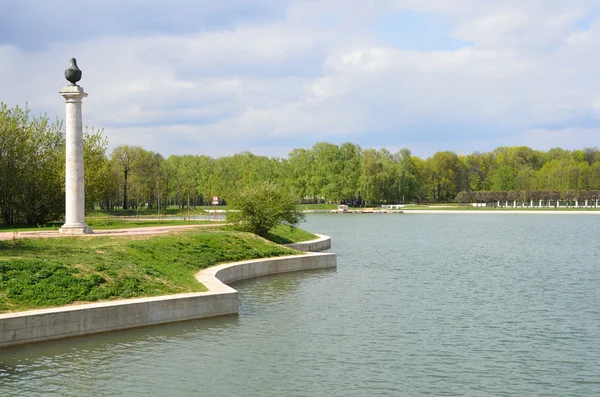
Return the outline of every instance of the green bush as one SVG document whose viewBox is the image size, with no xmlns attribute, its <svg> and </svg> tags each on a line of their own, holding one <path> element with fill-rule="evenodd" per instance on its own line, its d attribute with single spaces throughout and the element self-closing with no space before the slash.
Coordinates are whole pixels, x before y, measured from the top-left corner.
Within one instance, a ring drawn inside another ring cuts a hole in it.
<svg viewBox="0 0 600 397">
<path fill-rule="evenodd" d="M 298 199 L 287 190 L 280 188 L 273 184 L 267 183 L 256 186 L 249 187 L 240 191 L 229 199 L 229 205 L 230 209 L 227 213 L 227 221 L 232 223 L 237 230 L 245 231 L 253 233 L 265 238 L 268 238 L 270 230 L 281 224 L 287 225 L 294 228 L 301 222 L 305 220 L 305 216 L 297 206 Z"/>
</svg>

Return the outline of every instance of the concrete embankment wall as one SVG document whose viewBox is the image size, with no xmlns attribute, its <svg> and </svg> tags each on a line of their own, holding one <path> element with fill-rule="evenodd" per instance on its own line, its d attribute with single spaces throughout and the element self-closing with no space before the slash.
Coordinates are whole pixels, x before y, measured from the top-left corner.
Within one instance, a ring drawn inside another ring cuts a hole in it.
<svg viewBox="0 0 600 397">
<path fill-rule="evenodd" d="M 305 270 L 336 267 L 336 255 L 331 253 L 306 253 L 308 254 L 245 261 L 220 265 L 205 269 L 196 275 L 196 279 L 204 284 L 210 290 L 207 292 L 182 294 L 78 305 L 5 314 L 0 314 L 0 348 L 22 344 L 83 335 L 166 323 L 234 314 L 238 314 L 238 295 L 236 290 L 225 284 L 240 280 L 274 274 Z M 306 242 L 305 245 L 310 246 L 311 242 Z"/>
<path fill-rule="evenodd" d="M 314 234 L 320 238 L 311 241 L 296 243 L 288 244 L 285 246 L 295 249 L 299 251 L 310 252 L 317 252 L 324 251 L 331 248 L 331 238 L 328 236 L 318 234 Z"/>
</svg>

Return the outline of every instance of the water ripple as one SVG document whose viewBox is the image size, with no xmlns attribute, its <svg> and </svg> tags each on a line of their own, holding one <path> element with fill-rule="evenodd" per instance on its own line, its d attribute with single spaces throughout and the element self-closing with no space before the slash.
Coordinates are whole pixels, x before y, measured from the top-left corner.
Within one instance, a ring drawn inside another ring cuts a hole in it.
<svg viewBox="0 0 600 397">
<path fill-rule="evenodd" d="M 198 395 L 287 396 L 600 396 L 600 266 L 597 259 L 600 255 L 599 225 L 595 217 L 444 215 L 393 216 L 310 216 L 307 228 L 333 236 L 333 251 L 339 253 L 338 269 L 283 275 L 240 283 L 240 316 L 167 325 L 22 347 L 0 351 L 0 396 L 193 396 Z"/>
</svg>

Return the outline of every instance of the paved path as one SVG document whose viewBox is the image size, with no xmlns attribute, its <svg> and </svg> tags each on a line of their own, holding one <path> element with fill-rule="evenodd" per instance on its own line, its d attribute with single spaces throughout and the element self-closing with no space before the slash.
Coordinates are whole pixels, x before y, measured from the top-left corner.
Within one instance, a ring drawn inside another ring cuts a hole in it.
<svg viewBox="0 0 600 397">
<path fill-rule="evenodd" d="M 201 224 L 199 225 L 155 226 L 147 227 L 115 229 L 95 230 L 93 234 L 83 235 L 83 237 L 108 236 L 124 236 L 147 235 L 153 235 L 169 233 L 170 231 L 193 228 L 210 227 L 216 227 L 224 225 L 222 224 Z M 12 232 L 0 232 L 0 240 L 8 240 L 26 238 L 43 238 L 66 237 L 63 235 L 59 234 L 58 230 L 54 230 L 50 231 L 34 231 Z"/>
</svg>

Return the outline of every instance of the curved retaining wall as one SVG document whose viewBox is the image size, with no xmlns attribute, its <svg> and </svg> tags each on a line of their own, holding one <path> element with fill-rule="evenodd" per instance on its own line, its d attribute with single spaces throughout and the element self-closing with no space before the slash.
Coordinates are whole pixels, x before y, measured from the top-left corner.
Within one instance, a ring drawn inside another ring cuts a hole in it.
<svg viewBox="0 0 600 397">
<path fill-rule="evenodd" d="M 319 237 L 318 239 L 309 241 L 289 244 L 285 246 L 295 249 L 299 251 L 308 252 L 318 252 L 326 250 L 331 248 L 331 238 L 328 236 L 318 234 L 314 234 Z"/>
<path fill-rule="evenodd" d="M 234 314 L 238 314 L 238 295 L 236 290 L 225 284 L 244 279 L 273 274 L 305 270 L 336 267 L 336 253 L 309 253 L 307 254 L 245 261 L 219 265 L 205 269 L 196 274 L 196 279 L 204 284 L 210 290 L 206 292 L 171 295 L 78 305 L 5 314 L 0 314 L 0 348 L 17 345 L 63 338 L 187 320 Z M 311 242 L 303 243 L 310 246 Z"/>
</svg>

